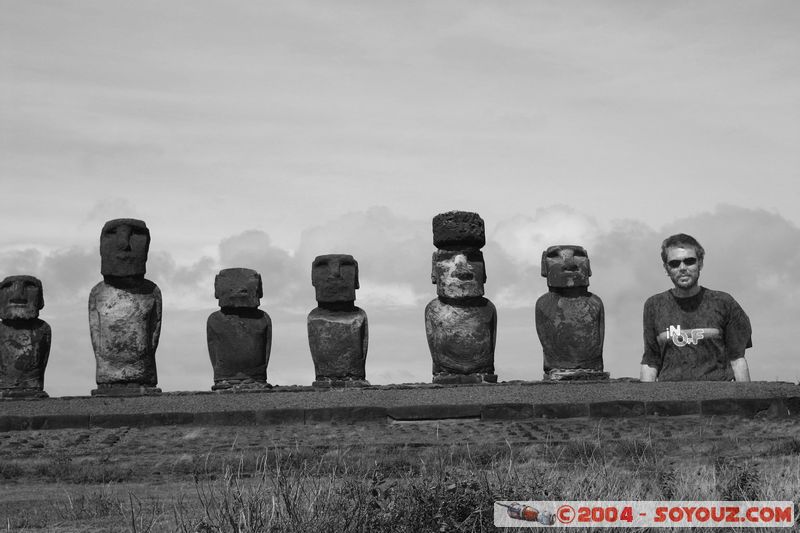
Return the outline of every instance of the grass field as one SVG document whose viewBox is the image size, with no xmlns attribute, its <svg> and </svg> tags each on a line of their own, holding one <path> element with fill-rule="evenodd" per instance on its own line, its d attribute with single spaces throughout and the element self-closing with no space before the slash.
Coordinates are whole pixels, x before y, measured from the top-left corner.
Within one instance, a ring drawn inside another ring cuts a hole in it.
<svg viewBox="0 0 800 533">
<path fill-rule="evenodd" d="M 324 532 L 400 531 L 407 532 L 492 531 L 494 500 L 800 500 L 800 424 L 791 419 L 761 420 L 733 418 L 674 417 L 668 420 L 576 420 L 494 423 L 455 420 L 391 426 L 382 425 L 212 428 L 182 427 L 104 430 L 60 430 L 0 434 L 1 527 L 11 531 L 240 532 L 271 531 Z"/>
</svg>

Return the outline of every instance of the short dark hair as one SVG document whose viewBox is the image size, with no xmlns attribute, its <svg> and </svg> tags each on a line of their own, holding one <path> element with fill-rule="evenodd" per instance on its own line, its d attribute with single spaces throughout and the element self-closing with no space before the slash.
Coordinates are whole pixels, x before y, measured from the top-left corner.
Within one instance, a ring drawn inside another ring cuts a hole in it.
<svg viewBox="0 0 800 533">
<path fill-rule="evenodd" d="M 661 253 L 662 262 L 666 265 L 667 259 L 667 249 L 673 247 L 685 247 L 690 246 L 694 248 L 697 255 L 698 261 L 702 262 L 705 254 L 705 250 L 695 238 L 687 234 L 679 233 L 669 237 L 662 242 Z"/>
</svg>

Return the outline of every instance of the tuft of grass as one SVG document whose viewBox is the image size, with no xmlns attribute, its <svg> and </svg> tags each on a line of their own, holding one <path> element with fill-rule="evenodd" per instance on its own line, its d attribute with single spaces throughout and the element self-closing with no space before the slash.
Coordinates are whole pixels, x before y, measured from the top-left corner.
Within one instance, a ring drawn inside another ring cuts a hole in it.
<svg viewBox="0 0 800 533">
<path fill-rule="evenodd" d="M 669 463 L 649 439 L 634 439 L 609 442 L 593 439 L 514 448 L 510 443 L 477 449 L 473 446 L 393 447 L 388 455 L 383 448 L 315 448 L 267 449 L 259 454 L 243 453 L 236 461 L 225 455 L 186 456 L 186 472 L 190 472 L 189 490 L 158 498 L 144 489 L 129 491 L 114 483 L 105 483 L 100 490 L 75 494 L 70 489 L 48 515 L 19 515 L 12 527 L 64 529 L 65 524 L 77 525 L 75 529 L 134 532 L 177 531 L 182 533 L 327 532 L 361 533 L 371 531 L 424 532 L 493 532 L 493 502 L 499 500 L 578 500 L 793 499 L 800 497 L 800 458 L 789 457 L 746 460 L 722 456 Z M 783 476 L 780 491 L 771 488 L 778 473 Z M 66 468 L 84 468 L 77 460 L 71 460 Z"/>
</svg>

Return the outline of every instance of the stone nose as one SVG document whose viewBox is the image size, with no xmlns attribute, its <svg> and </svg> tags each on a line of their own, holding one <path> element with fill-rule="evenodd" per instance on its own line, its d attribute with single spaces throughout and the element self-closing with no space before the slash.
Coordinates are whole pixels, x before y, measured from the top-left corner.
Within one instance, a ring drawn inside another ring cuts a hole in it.
<svg viewBox="0 0 800 533">
<path fill-rule="evenodd" d="M 131 251 L 130 240 L 131 234 L 131 230 L 126 226 L 120 226 L 115 233 L 116 237 L 116 243 L 119 249 L 123 251 Z"/>
<path fill-rule="evenodd" d="M 575 261 L 570 259 L 570 260 L 565 261 L 563 269 L 566 271 L 577 271 L 580 269 Z"/>
<path fill-rule="evenodd" d="M 27 301 L 25 294 L 24 284 L 18 281 L 13 283 L 10 293 L 11 293 L 10 301 L 13 303 L 26 303 Z"/>
<path fill-rule="evenodd" d="M 329 273 L 328 277 L 331 278 L 340 278 L 341 276 L 341 266 L 338 262 L 334 262 L 329 264 Z"/>
</svg>

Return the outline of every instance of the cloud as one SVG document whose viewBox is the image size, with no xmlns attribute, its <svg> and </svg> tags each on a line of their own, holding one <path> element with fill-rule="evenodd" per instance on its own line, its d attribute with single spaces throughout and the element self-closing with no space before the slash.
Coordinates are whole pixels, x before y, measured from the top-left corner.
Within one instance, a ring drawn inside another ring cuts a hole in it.
<svg viewBox="0 0 800 533">
<path fill-rule="evenodd" d="M 604 301 L 606 313 L 605 365 L 614 377 L 637 376 L 642 352 L 641 313 L 646 297 L 671 287 L 660 262 L 660 243 L 669 234 L 684 231 L 698 238 L 707 251 L 701 284 L 731 293 L 747 312 L 752 322 L 754 347 L 746 353 L 754 380 L 800 380 L 793 351 L 795 326 L 800 322 L 800 285 L 794 278 L 800 264 L 800 228 L 771 211 L 726 206 L 675 221 L 657 230 L 637 220 L 617 220 L 604 229 L 567 207 L 557 205 L 527 217 L 517 216 L 501 221 L 484 249 L 488 273 L 487 296 L 498 308 L 496 367 L 501 380 L 541 378 L 542 352 L 534 327 L 533 312 L 536 299 L 548 289 L 539 272 L 540 249 L 551 243 L 570 242 L 588 246 L 593 271 L 590 289 Z M 308 384 L 314 379 L 304 317 L 316 305 L 310 279 L 310 262 L 315 255 L 331 252 L 350 252 L 359 260 L 361 285 L 357 302 L 369 315 L 370 335 L 367 378 L 375 383 L 429 381 L 430 363 L 423 322 L 424 303 L 436 297 L 429 277 L 432 246 L 429 221 L 408 219 L 382 207 L 344 215 L 304 232 L 295 256 L 273 245 L 268 234 L 253 229 L 221 240 L 218 257 L 204 256 L 180 265 L 165 251 L 150 255 L 147 275 L 160 285 L 164 299 L 162 342 L 157 355 L 161 383 L 165 390 L 205 390 L 211 383 L 211 368 L 206 356 L 205 318 L 216 308 L 212 279 L 220 267 L 244 266 L 261 271 L 265 284 L 265 298 L 260 307 L 271 315 L 275 332 L 268 379 L 275 384 Z M 96 249 L 68 248 L 51 251 L 26 248 L 0 252 L 0 266 L 4 273 L 31 273 L 44 279 L 46 306 L 41 316 L 52 325 L 54 338 L 47 387 L 53 395 L 86 394 L 94 385 L 94 361 L 89 340 L 85 306 L 89 287 L 101 279 Z"/>
<path fill-rule="evenodd" d="M 390 299 L 393 292 L 398 298 L 393 305 L 414 305 L 428 295 L 436 296 L 430 282 L 430 258 L 433 250 L 430 221 L 408 218 L 396 214 L 387 208 L 378 206 L 359 212 L 351 212 L 326 223 L 303 231 L 300 244 L 295 255 L 297 267 L 310 286 L 310 270 L 313 259 L 318 255 L 333 253 L 344 253 L 353 255 L 359 264 L 359 275 L 361 288 L 357 296 L 372 299 Z M 378 286 L 371 286 L 371 280 L 377 282 Z"/>
<path fill-rule="evenodd" d="M 297 288 L 300 282 L 300 276 L 294 260 L 287 251 L 273 246 L 269 234 L 259 230 L 248 230 L 239 234 L 223 239 L 219 245 L 219 259 L 220 269 L 241 267 L 254 269 L 260 273 L 262 278 L 264 296 L 263 300 L 266 304 L 275 305 L 286 303 L 297 292 Z M 310 280 L 310 270 L 307 278 Z M 213 278 L 211 282 L 213 288 Z"/>
</svg>

